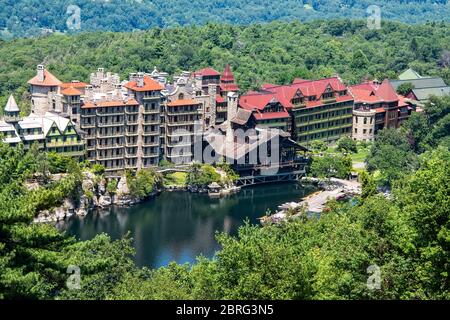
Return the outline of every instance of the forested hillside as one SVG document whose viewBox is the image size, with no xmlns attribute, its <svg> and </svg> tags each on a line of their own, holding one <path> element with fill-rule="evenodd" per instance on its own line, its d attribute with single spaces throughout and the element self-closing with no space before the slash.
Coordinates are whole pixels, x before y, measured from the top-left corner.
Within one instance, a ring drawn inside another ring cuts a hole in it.
<svg viewBox="0 0 450 320">
<path fill-rule="evenodd" d="M 342 18 L 361 19 L 367 17 L 367 8 L 375 4 L 381 8 L 381 14 L 383 19 L 397 20 L 410 23 L 424 23 L 428 21 L 450 21 L 450 6 L 447 0 L 380 0 L 375 3 L 370 0 L 282 0 L 275 1 L 259 0 L 214 0 L 210 1 L 196 0 L 168 0 L 164 1 L 146 0 L 55 0 L 51 1 L 29 0 L 0 0 L 0 37 L 7 38 L 39 35 L 43 33 L 57 31 L 71 31 L 66 21 L 76 12 L 68 6 L 75 5 L 80 8 L 81 31 L 103 30 L 114 31 L 130 31 L 138 29 L 143 30 L 153 27 L 171 27 L 195 24 L 199 25 L 209 22 L 223 22 L 233 24 L 248 24 L 258 22 L 268 22 L 276 20 L 290 21 L 297 19 L 304 21 L 319 19 L 329 19 Z"/>
<path fill-rule="evenodd" d="M 50 181 L 46 187 L 31 190 L 23 185 L 27 178 L 36 177 L 47 178 L 47 168 L 53 168 L 51 158 L 34 148 L 27 152 L 20 147 L 13 148 L 0 142 L 0 299 L 261 299 L 450 299 L 449 267 L 450 255 L 449 219 L 450 183 L 449 121 L 450 111 L 449 98 L 441 99 L 436 98 L 402 128 L 383 130 L 372 147 L 369 156 L 370 171 L 363 181 L 363 194 L 352 202 L 330 202 L 319 219 L 305 217 L 279 225 L 256 226 L 246 225 L 240 228 L 238 236 L 218 235 L 221 248 L 212 260 L 200 257 L 194 265 L 180 265 L 173 263 L 166 267 L 154 270 L 136 268 L 132 259 L 133 250 L 129 238 L 112 242 L 107 235 L 99 235 L 90 241 L 79 241 L 60 233 L 51 225 L 30 223 L 39 210 L 62 204 L 65 195 L 79 196 L 83 164 L 67 163 L 67 175 L 59 181 Z M 79 266 L 81 273 L 80 289 L 76 290 L 66 285 L 68 266 Z M 368 287 L 368 266 L 379 267 L 380 285 L 376 291 Z M 386 177 L 393 189 L 390 198 L 377 191 L 378 177 Z M 414 166 L 404 166 L 404 158 L 413 159 Z"/>
<path fill-rule="evenodd" d="M 220 24 L 210 24 L 200 27 L 195 26 L 169 29 L 159 29 L 130 33 L 95 32 L 77 35 L 55 35 L 32 39 L 18 39 L 11 41 L 0 41 L 0 105 L 4 107 L 8 94 L 14 93 L 26 112 L 28 86 L 25 82 L 34 75 L 37 63 L 45 63 L 50 71 L 64 81 L 75 79 L 88 81 L 90 73 L 101 67 L 127 77 L 129 72 L 144 71 L 152 72 L 154 66 L 171 74 L 184 70 L 194 70 L 201 67 L 210 66 L 222 71 L 226 63 L 230 63 L 242 90 L 259 87 L 263 82 L 288 83 L 295 77 L 318 78 L 339 73 L 344 80 L 350 83 L 361 81 L 364 77 L 393 78 L 409 66 L 425 75 L 438 75 L 450 82 L 449 56 L 450 44 L 450 24 L 434 23 L 423 25 L 407 25 L 395 22 L 384 23 L 381 30 L 368 30 L 365 21 L 334 20 L 325 22 L 292 23 L 276 22 L 261 25 L 235 26 Z"/>
</svg>

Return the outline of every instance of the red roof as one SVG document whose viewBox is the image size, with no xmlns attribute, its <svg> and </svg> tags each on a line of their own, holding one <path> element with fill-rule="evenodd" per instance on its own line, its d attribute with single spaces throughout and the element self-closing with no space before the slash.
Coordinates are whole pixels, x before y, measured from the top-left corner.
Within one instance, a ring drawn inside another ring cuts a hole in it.
<svg viewBox="0 0 450 320">
<path fill-rule="evenodd" d="M 231 70 L 231 68 L 229 64 L 227 64 L 225 68 L 224 73 L 222 75 L 221 80 L 224 81 L 234 82 L 234 76 Z"/>
<path fill-rule="evenodd" d="M 222 103 L 226 102 L 225 100 L 222 96 L 218 95 L 216 95 L 216 102 L 218 103 Z"/>
<path fill-rule="evenodd" d="M 167 105 L 172 107 L 179 106 L 200 105 L 199 104 L 201 103 L 193 99 L 178 99 L 180 100 L 175 100 L 168 103 Z"/>
<path fill-rule="evenodd" d="M 261 120 L 280 119 L 285 119 L 290 117 L 288 112 L 284 111 L 280 112 L 272 112 L 260 113 L 258 112 L 254 113 L 254 116 L 256 120 Z"/>
<path fill-rule="evenodd" d="M 366 103 L 370 104 L 394 102 L 399 101 L 399 97 L 390 83 L 387 79 L 380 84 L 373 82 L 365 82 L 361 84 L 349 87 L 355 99 L 355 103 Z"/>
<path fill-rule="evenodd" d="M 73 82 L 63 83 L 59 86 L 62 88 L 84 88 L 89 84 L 87 84 L 83 82 L 75 81 L 71 81 Z"/>
<path fill-rule="evenodd" d="M 84 109 L 102 107 L 114 107 L 135 106 L 140 104 L 135 100 L 135 99 L 131 99 L 127 101 L 117 100 L 109 101 L 91 102 L 92 101 L 85 102 L 81 108 Z"/>
<path fill-rule="evenodd" d="M 28 81 L 28 84 L 38 86 L 58 86 L 62 84 L 62 82 L 58 79 L 51 73 L 45 69 L 44 70 L 44 80 L 40 82 L 37 75 Z"/>
<path fill-rule="evenodd" d="M 220 76 L 220 73 L 213 69 L 209 67 L 202 69 L 195 72 L 194 75 L 197 76 Z"/>
<path fill-rule="evenodd" d="M 293 82 L 293 84 L 297 84 L 305 82 L 308 82 L 309 80 L 299 78 L 295 78 Z"/>
<path fill-rule="evenodd" d="M 78 96 L 82 94 L 78 89 L 72 87 L 68 87 L 68 88 L 61 90 L 61 94 L 68 96 Z"/>
<path fill-rule="evenodd" d="M 223 91 L 228 91 L 226 92 L 232 91 L 237 92 L 235 91 L 239 91 L 239 88 L 237 84 L 233 83 L 223 83 L 221 84 L 220 85 L 220 89 Z"/>
<path fill-rule="evenodd" d="M 263 92 L 250 92 L 240 98 L 239 103 L 242 108 L 250 110 L 255 109 L 262 109 L 271 101 L 278 102 L 287 109 L 293 108 L 291 101 L 297 94 L 301 96 L 308 97 L 314 96 L 317 100 L 311 101 L 305 98 L 305 103 L 306 107 L 314 107 L 324 105 L 320 98 L 326 91 L 328 87 L 333 91 L 345 91 L 347 88 L 338 77 L 335 77 L 318 80 L 307 80 L 289 85 L 279 85 L 263 84 Z M 350 101 L 353 100 L 352 96 L 348 93 L 342 96 L 336 95 L 336 102 Z"/>
<path fill-rule="evenodd" d="M 156 81 L 149 77 L 149 76 L 144 76 L 143 78 L 144 85 L 141 87 L 138 86 L 136 81 L 131 81 L 126 84 L 125 83 L 125 87 L 131 90 L 139 92 L 148 91 L 160 91 L 164 89 L 164 87 Z"/>
</svg>

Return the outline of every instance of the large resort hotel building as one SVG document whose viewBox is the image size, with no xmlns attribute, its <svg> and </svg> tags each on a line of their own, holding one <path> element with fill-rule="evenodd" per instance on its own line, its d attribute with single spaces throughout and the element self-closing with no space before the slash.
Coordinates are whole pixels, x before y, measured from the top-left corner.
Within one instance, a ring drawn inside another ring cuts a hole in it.
<svg viewBox="0 0 450 320">
<path fill-rule="evenodd" d="M 107 171 L 115 172 L 127 169 L 137 169 L 157 166 L 163 158 L 175 163 L 185 163 L 193 158 L 194 123 L 200 121 L 203 130 L 226 121 L 227 113 L 227 93 L 239 90 L 235 82 L 229 65 L 222 74 L 210 68 L 205 68 L 194 73 L 184 72 L 174 78 L 173 84 L 168 82 L 166 73 L 155 70 L 151 73 L 131 73 L 128 81 L 121 81 L 119 75 L 108 72 L 101 68 L 91 75 L 89 84 L 74 80 L 65 84 L 59 80 L 42 65 L 38 65 L 36 76 L 29 80 L 31 96 L 32 110 L 27 126 L 31 126 L 31 119 L 64 119 L 64 125 L 75 130 L 79 147 L 76 151 L 85 155 L 88 161 L 104 165 Z M 12 137 L 11 125 L 2 121 L 2 130 Z M 44 129 L 36 130 L 38 143 L 45 139 Z M 76 155 L 58 140 L 58 144 L 48 144 L 62 147 L 70 155 Z M 74 139 L 63 138 L 65 143 Z M 9 143 L 16 140 L 8 138 Z M 19 126 L 16 130 L 19 135 Z M 33 139 L 27 138 L 31 143 Z"/>
<path fill-rule="evenodd" d="M 298 142 L 306 145 L 315 140 L 321 140 L 331 143 L 343 136 L 350 136 L 352 127 L 353 97 L 338 76 L 319 80 L 311 80 L 295 79 L 291 85 L 278 85 L 266 84 L 262 86 L 261 90 L 254 92 L 250 92 L 240 97 L 239 105 L 243 108 L 252 112 L 258 126 L 281 129 L 291 134 L 292 138 Z"/>
<path fill-rule="evenodd" d="M 185 71 L 173 77 L 173 81 L 169 82 L 167 73 L 155 69 L 150 73 L 131 73 L 128 80 L 121 81 L 118 74 L 107 72 L 102 68 L 91 74 L 89 84 L 75 80 L 65 83 L 59 80 L 43 66 L 38 65 L 36 76 L 29 81 L 31 95 L 32 113 L 23 119 L 19 117 L 19 108 L 11 95 L 5 108 L 5 115 L 0 124 L 0 130 L 4 141 L 13 145 L 23 141 L 26 147 L 36 142 L 41 149 L 53 151 L 104 165 L 108 172 L 155 167 L 163 158 L 175 164 L 193 161 L 195 136 L 199 128 L 203 133 L 211 129 L 226 131 L 224 125 L 252 126 L 260 130 L 277 129 L 283 137 L 306 146 L 317 139 L 331 144 L 344 136 L 351 136 L 356 140 L 372 141 L 379 129 L 397 127 L 415 111 L 414 100 L 399 96 L 388 80 L 381 82 L 373 81 L 347 87 L 338 76 L 316 80 L 295 79 L 290 85 L 263 84 L 258 91 L 251 91 L 239 96 L 239 88 L 228 64 L 222 74 L 211 68 L 205 68 L 192 73 Z"/>
</svg>

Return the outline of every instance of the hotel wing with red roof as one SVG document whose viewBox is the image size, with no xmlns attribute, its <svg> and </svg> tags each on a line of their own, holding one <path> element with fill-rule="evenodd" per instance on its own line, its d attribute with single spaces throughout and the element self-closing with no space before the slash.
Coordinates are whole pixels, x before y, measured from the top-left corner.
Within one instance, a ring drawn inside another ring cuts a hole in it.
<svg viewBox="0 0 450 320">
<path fill-rule="evenodd" d="M 256 121 L 259 126 L 282 129 L 290 133 L 298 141 L 306 144 L 314 140 L 322 140 L 329 143 L 338 140 L 342 135 L 351 135 L 353 99 L 347 88 L 338 77 L 316 80 L 308 80 L 296 79 L 292 84 L 279 86 L 271 84 L 264 84 L 260 92 L 250 92 L 242 96 L 239 101 L 240 108 L 251 110 Z"/>
<path fill-rule="evenodd" d="M 373 141 L 377 133 L 384 128 L 396 128 L 404 121 L 409 118 L 411 114 L 416 108 L 412 101 L 398 94 L 387 79 L 380 83 L 376 81 L 368 81 L 348 88 L 354 97 L 353 126 L 352 131 L 352 136 L 354 140 L 363 141 Z"/>
</svg>

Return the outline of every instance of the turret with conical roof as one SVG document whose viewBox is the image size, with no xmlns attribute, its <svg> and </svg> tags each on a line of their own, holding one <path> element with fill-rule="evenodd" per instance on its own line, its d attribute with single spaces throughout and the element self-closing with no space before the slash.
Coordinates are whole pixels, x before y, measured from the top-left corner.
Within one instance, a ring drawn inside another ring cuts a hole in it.
<svg viewBox="0 0 450 320">
<path fill-rule="evenodd" d="M 13 95 L 11 93 L 4 109 L 4 120 L 9 123 L 16 123 L 21 120 L 20 119 L 20 111 L 18 106 L 15 100 Z"/>
<path fill-rule="evenodd" d="M 229 91 L 230 92 L 238 92 L 239 88 L 237 84 L 235 83 L 235 79 L 231 69 L 231 65 L 227 64 L 223 73 L 221 76 L 220 90 L 221 94 L 222 97 L 226 97 Z"/>
</svg>

